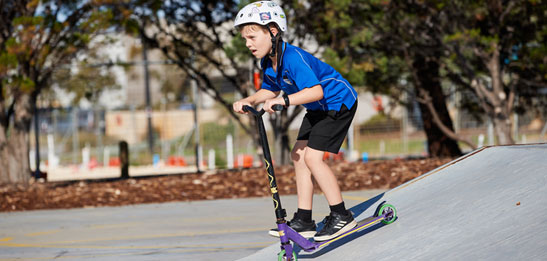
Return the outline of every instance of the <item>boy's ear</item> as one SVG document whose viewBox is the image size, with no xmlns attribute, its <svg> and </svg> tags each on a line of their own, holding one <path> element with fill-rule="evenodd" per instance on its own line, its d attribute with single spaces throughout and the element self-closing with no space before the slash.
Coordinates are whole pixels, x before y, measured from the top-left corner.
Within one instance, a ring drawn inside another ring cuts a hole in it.
<svg viewBox="0 0 547 261">
<path fill-rule="evenodd" d="M 269 29 L 271 33 L 275 36 L 278 36 L 276 35 L 280 32 L 279 31 L 276 26 L 270 26 Z"/>
</svg>

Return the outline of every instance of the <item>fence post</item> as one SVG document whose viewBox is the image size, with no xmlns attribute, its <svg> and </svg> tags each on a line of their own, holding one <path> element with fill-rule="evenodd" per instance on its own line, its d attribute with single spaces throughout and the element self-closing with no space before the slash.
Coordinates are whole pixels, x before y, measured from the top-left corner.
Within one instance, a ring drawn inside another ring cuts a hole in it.
<svg viewBox="0 0 547 261">
<path fill-rule="evenodd" d="M 354 159 L 353 156 L 353 152 L 355 148 L 354 129 L 354 121 L 352 121 L 348 130 L 347 137 L 348 152 L 347 156 L 346 156 L 348 160 L 352 162 L 357 159 Z"/>
<path fill-rule="evenodd" d="M 215 151 L 214 149 L 210 149 L 208 153 L 208 166 L 209 170 L 214 170 L 216 168 L 215 161 Z"/>
<path fill-rule="evenodd" d="M 493 122 L 491 118 L 488 119 L 487 127 L 488 141 L 488 145 L 494 145 L 495 141 L 494 140 L 494 127 Z"/>
<path fill-rule="evenodd" d="M 129 169 L 129 154 L 128 143 L 125 141 L 120 141 L 119 144 L 119 154 L 121 170 L 121 178 L 129 178 L 128 167 Z"/>
<path fill-rule="evenodd" d="M 233 154 L 234 156 L 233 147 L 233 138 L 231 134 L 228 134 L 226 137 L 227 158 L 227 168 L 230 169 L 234 168 L 234 163 Z"/>
<path fill-rule="evenodd" d="M 72 122 L 72 162 L 75 166 L 78 162 L 79 142 L 79 135 L 78 130 L 79 132 L 78 119 L 78 108 L 74 107 L 73 107 L 71 111 Z"/>
</svg>

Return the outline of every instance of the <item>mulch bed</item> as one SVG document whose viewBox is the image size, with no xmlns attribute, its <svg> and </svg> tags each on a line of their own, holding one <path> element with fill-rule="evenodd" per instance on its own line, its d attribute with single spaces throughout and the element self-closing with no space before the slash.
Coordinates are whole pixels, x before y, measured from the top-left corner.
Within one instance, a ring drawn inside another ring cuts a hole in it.
<svg viewBox="0 0 547 261">
<path fill-rule="evenodd" d="M 73 208 L 128 205 L 132 204 L 203 200 L 230 198 L 262 197 L 270 195 L 266 173 L 263 168 L 253 168 L 234 170 L 221 170 L 214 174 L 207 173 L 160 176 L 111 180 L 33 183 L 27 186 L 19 185 L 0 185 L 0 211 L 22 211 L 27 210 Z M 370 189 L 387 189 L 395 187 L 451 161 L 451 159 L 425 159 L 373 161 L 365 163 L 330 162 L 331 167 L 336 174 L 342 191 Z M 291 165 L 275 167 L 275 172 L 280 195 L 296 194 L 294 169 Z M 320 192 L 317 185 L 315 191 Z"/>
</svg>

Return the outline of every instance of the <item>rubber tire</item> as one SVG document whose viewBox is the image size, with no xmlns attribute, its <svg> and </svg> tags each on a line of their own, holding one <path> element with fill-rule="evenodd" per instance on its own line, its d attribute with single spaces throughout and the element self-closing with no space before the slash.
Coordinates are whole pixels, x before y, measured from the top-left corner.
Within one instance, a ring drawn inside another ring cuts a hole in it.
<svg viewBox="0 0 547 261">
<path fill-rule="evenodd" d="M 385 208 L 391 208 L 393 211 L 393 217 L 389 220 L 382 220 L 381 222 L 384 224 L 390 224 L 394 222 L 397 218 L 397 214 L 396 210 L 394 206 L 389 204 L 384 204 L 378 211 L 377 216 L 383 215 L 382 214 Z"/>
<path fill-rule="evenodd" d="M 279 251 L 278 257 L 278 261 L 284 261 L 284 259 L 286 251 L 283 248 L 283 251 L 282 249 L 280 253 Z M 292 255 L 293 255 L 293 259 L 290 261 L 296 261 L 298 260 L 295 252 L 293 250 Z"/>
</svg>

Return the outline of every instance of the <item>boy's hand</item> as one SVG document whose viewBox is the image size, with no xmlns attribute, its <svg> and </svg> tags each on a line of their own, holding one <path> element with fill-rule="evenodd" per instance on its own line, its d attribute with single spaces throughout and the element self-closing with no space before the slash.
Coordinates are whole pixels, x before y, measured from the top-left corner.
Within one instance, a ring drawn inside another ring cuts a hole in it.
<svg viewBox="0 0 547 261">
<path fill-rule="evenodd" d="M 248 106 L 252 106 L 250 102 L 244 99 L 237 101 L 233 103 L 233 110 L 238 113 L 244 114 L 248 114 L 248 112 L 243 111 L 243 106 L 247 105 Z"/>
<path fill-rule="evenodd" d="M 285 106 L 285 102 L 283 98 L 282 97 L 278 97 L 278 98 L 269 99 L 265 101 L 263 108 L 265 111 L 271 114 L 275 112 L 272 108 L 273 105 L 279 104 L 283 106 Z"/>
</svg>

